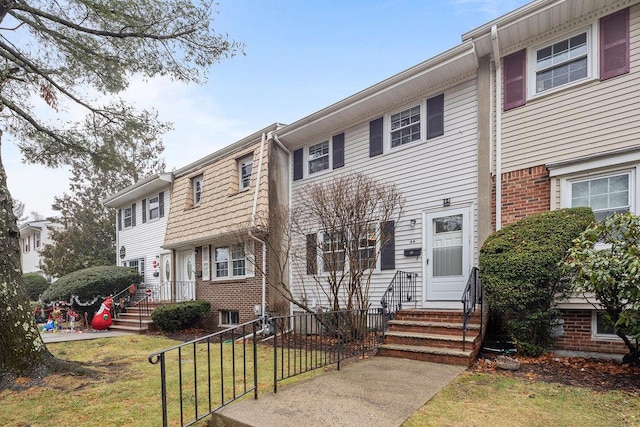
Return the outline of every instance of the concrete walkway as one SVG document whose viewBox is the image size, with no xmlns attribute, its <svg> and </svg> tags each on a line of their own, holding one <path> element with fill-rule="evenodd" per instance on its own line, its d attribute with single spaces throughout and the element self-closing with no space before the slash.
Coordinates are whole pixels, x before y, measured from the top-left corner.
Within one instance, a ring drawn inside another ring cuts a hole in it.
<svg viewBox="0 0 640 427">
<path fill-rule="evenodd" d="M 258 399 L 241 400 L 221 409 L 214 417 L 210 425 L 217 426 L 276 426 L 280 427 L 312 425 L 331 426 L 399 426 L 445 386 L 466 369 L 461 367 L 395 358 L 375 357 L 367 360 L 355 360 L 344 363 L 339 371 L 335 370 L 294 384 L 279 387 L 277 394 L 263 392 Z"/>
<path fill-rule="evenodd" d="M 64 342 L 68 341 L 87 340 L 93 339 L 113 337 L 127 335 L 132 335 L 129 332 L 113 331 L 106 330 L 102 331 L 95 331 L 91 330 L 86 332 L 77 331 L 73 332 L 69 331 L 47 332 L 41 332 L 41 336 L 45 344 L 50 343 Z"/>
</svg>

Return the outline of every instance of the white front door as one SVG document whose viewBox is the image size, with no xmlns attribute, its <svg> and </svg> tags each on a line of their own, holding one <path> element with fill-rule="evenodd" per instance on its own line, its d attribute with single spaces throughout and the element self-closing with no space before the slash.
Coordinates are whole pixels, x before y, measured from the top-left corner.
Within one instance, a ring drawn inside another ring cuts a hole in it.
<svg viewBox="0 0 640 427">
<path fill-rule="evenodd" d="M 176 300 L 180 301 L 187 300 L 191 300 L 195 298 L 195 255 L 193 250 L 188 250 L 186 251 L 181 251 L 177 253 L 176 272 L 176 279 L 175 288 Z"/>
<path fill-rule="evenodd" d="M 436 212 L 425 213 L 425 220 L 424 241 L 426 245 L 424 260 L 425 264 L 426 290 L 427 301 L 460 301 L 465 287 L 470 268 L 470 230 L 471 224 L 469 207 L 448 209 Z"/>
<path fill-rule="evenodd" d="M 171 262 L 171 254 L 162 254 L 160 260 L 160 283 L 159 294 L 157 298 L 163 301 L 168 301 L 172 300 L 173 284 L 172 286 L 173 278 L 173 274 Z M 155 294 L 153 298 L 156 298 Z"/>
</svg>

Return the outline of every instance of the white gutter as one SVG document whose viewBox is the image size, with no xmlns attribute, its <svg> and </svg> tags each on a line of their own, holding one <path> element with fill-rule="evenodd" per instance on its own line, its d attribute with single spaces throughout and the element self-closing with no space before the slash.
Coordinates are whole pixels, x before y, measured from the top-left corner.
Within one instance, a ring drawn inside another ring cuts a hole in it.
<svg viewBox="0 0 640 427">
<path fill-rule="evenodd" d="M 292 197 L 292 183 L 293 179 L 292 174 L 293 167 L 292 162 L 293 162 L 291 152 L 279 139 L 277 135 L 270 133 L 277 145 L 283 149 L 288 155 L 288 197 L 287 208 L 288 212 L 287 215 L 291 215 Z M 288 274 L 289 286 L 291 286 L 293 277 L 292 275 L 291 260 L 291 251 L 288 251 L 288 257 L 287 261 L 288 269 Z M 293 315 L 293 304 L 289 304 L 290 311 L 290 315 Z"/>
<path fill-rule="evenodd" d="M 496 115 L 495 133 L 496 145 L 496 231 L 501 229 L 502 199 L 501 177 L 502 171 L 502 109 L 501 105 L 502 95 L 502 68 L 498 40 L 498 34 L 497 25 L 492 25 L 491 30 L 492 43 L 495 68 L 496 100 L 495 107 Z"/>
<path fill-rule="evenodd" d="M 266 140 L 266 134 L 263 132 L 262 134 L 257 174 L 254 195 L 254 199 L 251 218 L 251 223 L 248 232 L 249 237 L 262 244 L 263 251 L 262 258 L 262 269 L 261 273 L 262 277 L 262 290 L 261 313 L 260 317 L 263 319 L 263 328 L 267 327 L 266 323 L 264 320 L 266 313 L 266 259 L 267 251 L 266 242 L 258 238 L 252 234 L 252 228 L 255 227 L 255 219 L 257 208 L 257 203 L 261 180 L 262 167 L 264 151 L 264 147 Z"/>
</svg>

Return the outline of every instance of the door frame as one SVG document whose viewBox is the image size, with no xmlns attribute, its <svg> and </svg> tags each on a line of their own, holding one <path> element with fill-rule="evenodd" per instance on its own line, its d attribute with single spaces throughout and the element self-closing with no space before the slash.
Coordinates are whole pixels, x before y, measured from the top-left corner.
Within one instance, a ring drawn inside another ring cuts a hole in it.
<svg viewBox="0 0 640 427">
<path fill-rule="evenodd" d="M 435 303 L 443 308 L 458 308 L 471 267 L 473 254 L 473 238 L 474 234 L 473 225 L 473 204 L 461 205 L 444 208 L 432 209 L 423 211 L 423 229 L 424 255 L 422 258 L 422 273 L 423 281 L 422 286 L 423 304 L 428 306 L 430 302 Z M 463 214 L 463 234 L 462 275 L 446 279 L 441 279 L 440 283 L 445 284 L 450 283 L 459 286 L 459 297 L 457 294 L 458 290 L 452 291 L 452 294 L 441 297 L 433 294 L 432 284 L 434 284 L 432 259 L 433 243 L 433 219 L 440 217 Z"/>
</svg>

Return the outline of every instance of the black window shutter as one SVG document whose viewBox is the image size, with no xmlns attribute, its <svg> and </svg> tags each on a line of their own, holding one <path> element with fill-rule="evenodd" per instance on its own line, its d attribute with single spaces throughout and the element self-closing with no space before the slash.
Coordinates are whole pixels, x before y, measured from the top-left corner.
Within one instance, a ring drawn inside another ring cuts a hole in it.
<svg viewBox="0 0 640 427">
<path fill-rule="evenodd" d="M 444 134 L 444 94 L 440 94 L 427 100 L 427 139 L 433 138 Z"/>
<path fill-rule="evenodd" d="M 293 152 L 293 180 L 299 180 L 303 178 L 303 149 L 298 149 Z"/>
<path fill-rule="evenodd" d="M 382 239 L 382 242 L 386 242 L 382 249 L 380 254 L 381 260 L 381 270 L 391 270 L 395 269 L 395 221 L 389 221 L 381 224 L 382 231 L 381 235 Z"/>
<path fill-rule="evenodd" d="M 131 221 L 132 227 L 135 227 L 136 225 L 136 205 L 137 204 L 133 203 L 131 209 Z"/>
<path fill-rule="evenodd" d="M 370 157 L 374 157 L 383 153 L 383 117 L 377 119 L 370 122 Z"/>
<path fill-rule="evenodd" d="M 503 107 L 504 111 L 521 106 L 526 104 L 526 50 L 524 49 L 507 56 L 503 58 L 503 85 L 504 89 L 503 100 Z"/>
<path fill-rule="evenodd" d="M 344 166 L 344 152 L 345 134 L 341 133 L 332 137 L 333 162 L 333 169 L 339 168 Z"/>
<path fill-rule="evenodd" d="M 159 199 L 159 216 L 160 218 L 164 217 L 164 192 L 160 192 L 158 197 Z"/>
<path fill-rule="evenodd" d="M 122 209 L 118 209 L 118 231 L 121 231 L 122 229 Z"/>
<path fill-rule="evenodd" d="M 142 199 L 142 223 L 146 223 L 146 199 Z"/>
<path fill-rule="evenodd" d="M 307 234 L 306 239 L 307 249 L 306 247 L 307 274 L 317 274 L 317 236 L 314 232 L 313 234 Z"/>
<path fill-rule="evenodd" d="M 600 79 L 604 80 L 630 72 L 630 54 L 629 11 L 629 7 L 613 14 L 604 17 L 600 19 Z"/>
</svg>

